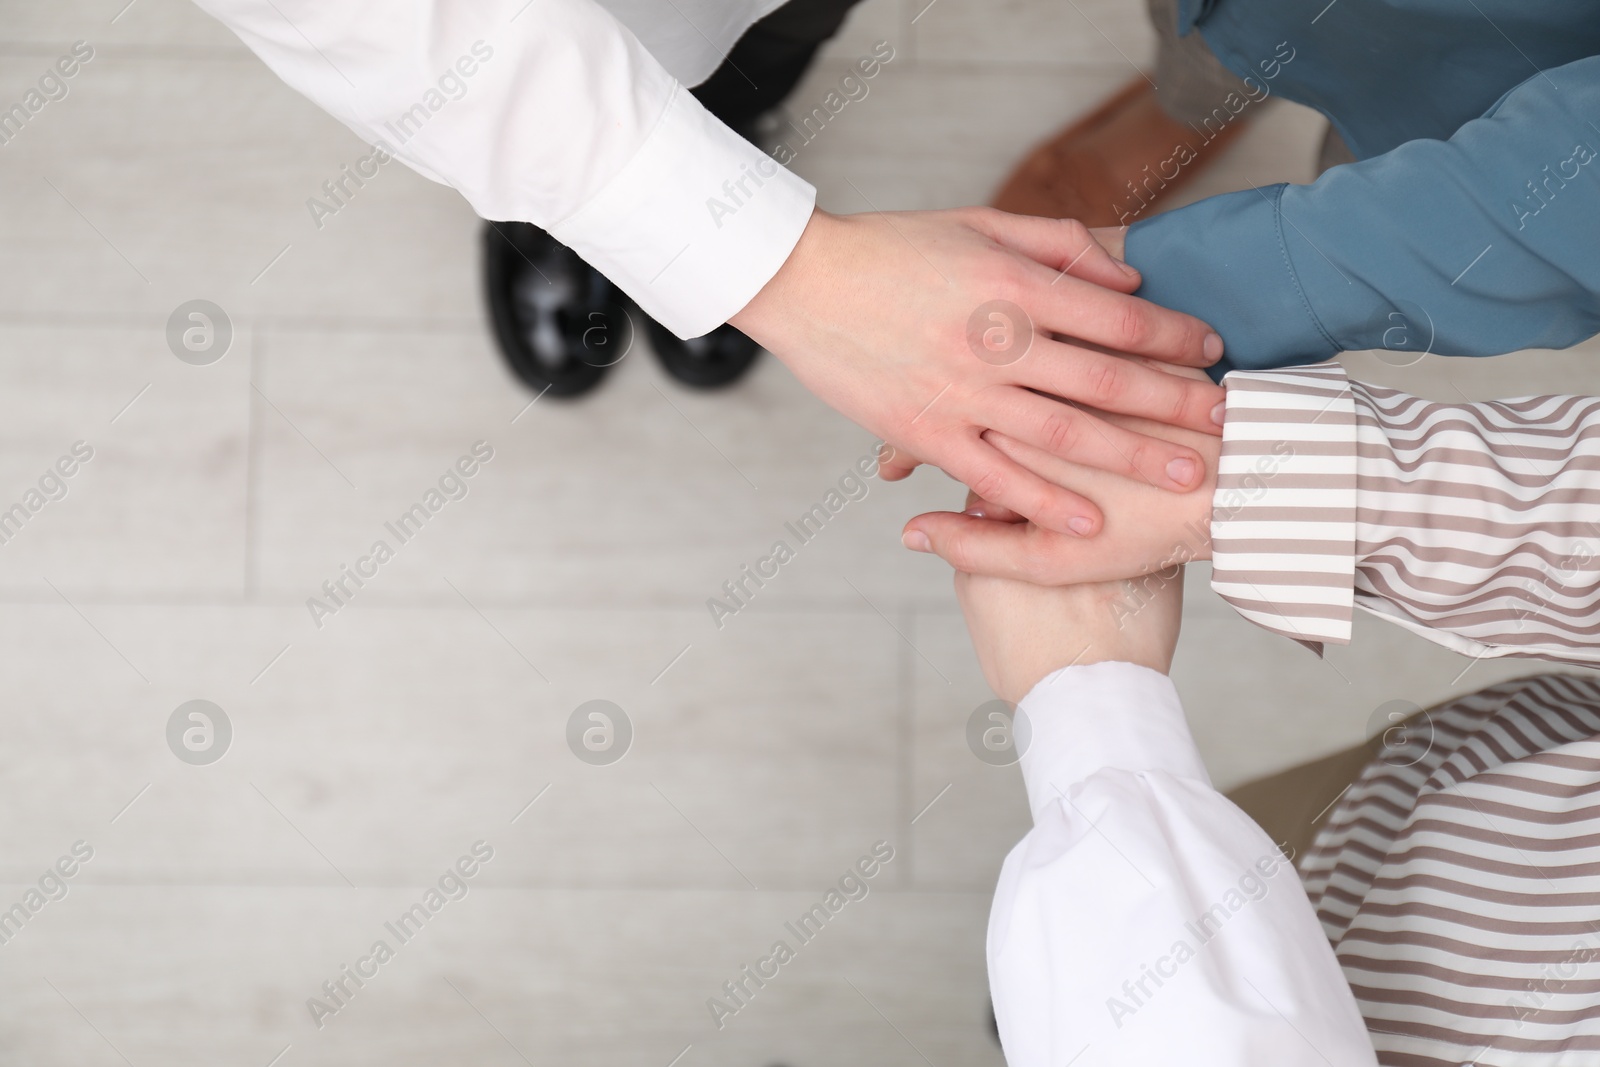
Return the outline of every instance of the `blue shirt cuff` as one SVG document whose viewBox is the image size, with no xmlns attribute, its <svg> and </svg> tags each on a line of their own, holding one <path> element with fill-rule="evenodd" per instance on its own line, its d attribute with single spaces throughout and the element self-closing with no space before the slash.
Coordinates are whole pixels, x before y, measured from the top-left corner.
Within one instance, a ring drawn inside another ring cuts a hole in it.
<svg viewBox="0 0 1600 1067">
<path fill-rule="evenodd" d="M 1279 204 L 1285 185 L 1216 196 L 1133 224 L 1126 237 L 1125 259 L 1144 276 L 1138 297 L 1187 313 L 1209 323 L 1225 341 L 1225 356 L 1209 371 L 1217 381 L 1231 369 L 1254 370 L 1327 361 L 1340 350 L 1313 312 L 1291 254 L 1291 246 L 1304 243 L 1290 231 L 1288 240 Z"/>
</svg>

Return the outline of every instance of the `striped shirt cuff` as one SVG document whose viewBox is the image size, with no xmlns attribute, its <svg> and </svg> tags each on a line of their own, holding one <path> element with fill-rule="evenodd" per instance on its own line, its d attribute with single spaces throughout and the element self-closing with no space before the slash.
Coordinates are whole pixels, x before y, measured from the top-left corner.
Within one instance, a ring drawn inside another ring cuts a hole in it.
<svg viewBox="0 0 1600 1067">
<path fill-rule="evenodd" d="M 1225 376 L 1227 413 L 1211 522 L 1213 589 L 1249 621 L 1320 651 L 1324 642 L 1350 642 L 1356 561 L 1357 445 L 1356 405 L 1344 370 L 1331 363 L 1267 372 L 1234 371 Z"/>
</svg>

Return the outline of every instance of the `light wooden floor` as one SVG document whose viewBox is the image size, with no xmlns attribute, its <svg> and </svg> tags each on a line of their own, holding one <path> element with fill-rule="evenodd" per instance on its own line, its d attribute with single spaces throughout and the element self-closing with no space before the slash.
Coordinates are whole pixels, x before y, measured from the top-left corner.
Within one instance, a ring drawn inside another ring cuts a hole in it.
<svg viewBox="0 0 1600 1067">
<path fill-rule="evenodd" d="M 986 698 L 941 564 L 898 547 L 902 519 L 961 497 L 937 472 L 870 489 L 719 631 L 703 604 L 849 469 L 870 439 L 810 397 L 772 360 L 728 395 L 689 396 L 637 350 L 591 400 L 535 405 L 498 366 L 478 306 L 475 218 L 456 195 L 393 165 L 318 231 L 304 201 L 365 147 L 274 77 L 223 30 L 180 0 L 0 2 L 0 103 L 9 106 L 76 39 L 92 43 L 96 58 L 0 155 L 0 508 L 8 507 L 80 439 L 95 455 L 0 554 L 0 909 L 81 839 L 94 857 L 0 952 L 0 1065 L 635 1064 L 640 1067 L 860 1063 L 953 1067 L 1000 1062 L 986 1031 L 982 941 L 990 886 L 1027 816 L 1016 771 L 985 766 L 965 748 L 966 717 Z M 852 59 L 888 39 L 897 58 L 796 163 L 831 209 L 934 207 L 981 201 L 1022 149 L 1121 84 L 1148 55 L 1151 37 L 1135 0 L 868 0 L 795 98 L 819 100 Z M 1527 669 L 1473 664 L 1372 624 L 1325 661 L 1256 632 L 1223 609 L 1195 572 L 1177 675 L 1214 776 L 1223 786 L 1359 740 L 1386 700 L 1427 703 Z M 719 1031 L 705 1003 L 878 840 L 896 851 L 870 888 Z M 1394 368 L 1353 356 L 1367 375 L 1447 398 L 1595 388 L 1590 351 Z M 335 616 L 316 628 L 303 604 L 479 440 L 495 458 Z M 315 1027 L 305 1004 L 480 839 L 495 857 L 334 1016 Z M 1308 177 L 1321 119 L 1287 104 L 1272 108 L 1194 194 Z M 237 329 L 231 352 L 206 368 L 179 363 L 165 345 L 168 314 L 195 297 L 223 306 Z M 633 750 L 612 766 L 587 766 L 566 747 L 568 715 L 597 697 L 616 701 L 633 721 Z M 221 762 L 192 767 L 167 749 L 168 716 L 196 697 L 224 708 L 235 735 Z"/>
</svg>

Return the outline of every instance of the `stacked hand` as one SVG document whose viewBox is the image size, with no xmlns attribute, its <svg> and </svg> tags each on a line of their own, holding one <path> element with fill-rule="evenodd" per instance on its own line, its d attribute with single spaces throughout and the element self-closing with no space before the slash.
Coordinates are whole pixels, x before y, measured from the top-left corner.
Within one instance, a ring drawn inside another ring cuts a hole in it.
<svg viewBox="0 0 1600 1067">
<path fill-rule="evenodd" d="M 903 536 L 908 547 L 937 553 L 956 568 L 956 589 L 985 678 L 1000 697 L 1017 704 L 1038 682 L 1059 668 L 1111 661 L 1129 662 L 1164 673 L 1169 670 L 1178 637 L 1181 611 L 1183 563 L 1210 557 L 1209 523 L 1220 439 L 1121 416 L 1105 416 L 1122 428 L 1190 445 L 1204 458 L 1202 489 L 1178 497 L 1152 485 L 1076 465 L 991 431 L 984 438 L 1008 457 L 1050 481 L 1097 500 L 1105 510 L 1105 529 L 1093 540 L 1061 535 L 970 493 L 964 513 L 928 513 L 908 521 Z"/>
<path fill-rule="evenodd" d="M 1104 519 L 1091 494 L 1053 483 L 986 434 L 1159 490 L 1174 500 L 1196 495 L 1206 468 L 1196 443 L 1221 431 L 1216 416 L 1222 390 L 1200 377 L 1186 378 L 1100 352 L 1091 345 L 1142 355 L 1174 366 L 1201 367 L 1221 357 L 1221 340 L 1202 322 L 1133 297 L 1140 277 L 1116 258 L 1121 239 L 1116 231 L 1093 234 L 1077 222 L 1007 215 L 989 208 L 837 217 L 817 211 L 788 261 L 732 323 L 783 359 L 810 390 L 910 458 L 885 470 L 885 477 L 903 476 L 918 460 L 937 465 L 991 502 L 1057 533 L 1093 539 Z M 1154 436 L 1140 424 L 1121 422 L 1085 409 L 1128 415 L 1195 431 L 1182 441 Z"/>
<path fill-rule="evenodd" d="M 986 674 L 1002 697 L 1016 701 L 1047 672 L 1068 663 L 1123 659 L 1166 671 L 1176 637 L 1182 583 L 1168 580 L 1141 601 L 1139 626 L 1127 628 L 1121 585 L 1110 582 L 1210 554 L 1206 532 L 1220 433 L 1222 392 L 1197 369 L 1221 358 L 1221 340 L 1202 322 L 1133 297 L 1140 276 L 1120 261 L 1122 231 L 1090 231 L 1077 223 L 970 210 L 836 217 L 818 210 L 786 264 L 732 322 L 781 358 L 816 395 L 882 438 L 895 450 L 881 472 L 886 479 L 904 478 L 919 461 L 935 464 L 973 489 L 967 513 L 920 515 L 905 528 L 907 546 L 939 553 L 958 569 L 957 586 Z"/>
<path fill-rule="evenodd" d="M 983 435 L 988 444 L 1042 478 L 1100 503 L 1106 515 L 1103 534 L 1091 539 L 1063 536 L 991 501 L 972 496 L 964 513 L 933 512 L 915 517 L 904 528 L 903 539 L 908 548 L 937 553 L 959 571 L 1054 585 L 1134 577 L 1193 560 L 1210 558 L 1209 524 L 1221 441 L 1218 437 L 1126 416 L 1104 415 L 1103 419 L 1121 429 L 1192 448 L 1201 459 L 1200 489 L 1178 496 L 1139 478 L 1126 478 L 1078 465 L 991 430 Z M 1151 373 L 1190 376 L 1201 372 L 1169 367 Z"/>
</svg>

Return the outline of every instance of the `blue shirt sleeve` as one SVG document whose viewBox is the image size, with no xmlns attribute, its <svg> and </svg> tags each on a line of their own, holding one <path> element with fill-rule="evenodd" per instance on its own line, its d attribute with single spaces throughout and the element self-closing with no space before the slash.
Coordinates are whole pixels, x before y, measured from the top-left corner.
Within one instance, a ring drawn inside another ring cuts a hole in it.
<svg viewBox="0 0 1600 1067">
<path fill-rule="evenodd" d="M 1228 353 L 1214 373 L 1318 362 L 1343 350 L 1388 349 L 1454 355 L 1493 355 L 1525 348 L 1565 348 L 1600 332 L 1600 56 L 1537 73 L 1447 140 L 1414 140 L 1369 160 L 1334 168 L 1310 186 L 1281 185 L 1217 196 L 1133 225 L 1127 236 L 1126 259 L 1144 274 L 1141 297 L 1203 318 L 1223 336 Z"/>
</svg>

